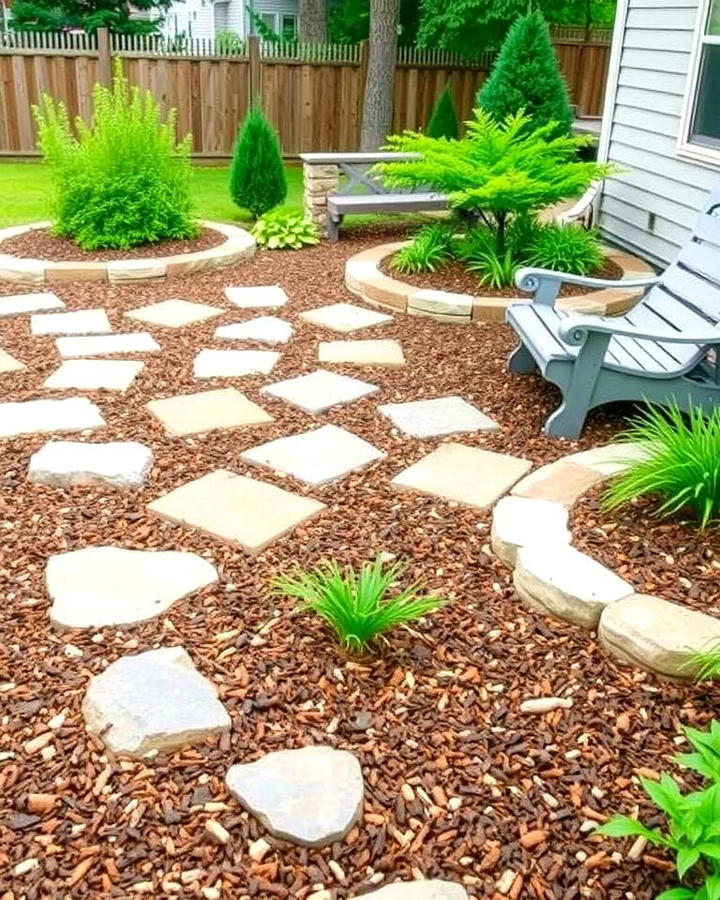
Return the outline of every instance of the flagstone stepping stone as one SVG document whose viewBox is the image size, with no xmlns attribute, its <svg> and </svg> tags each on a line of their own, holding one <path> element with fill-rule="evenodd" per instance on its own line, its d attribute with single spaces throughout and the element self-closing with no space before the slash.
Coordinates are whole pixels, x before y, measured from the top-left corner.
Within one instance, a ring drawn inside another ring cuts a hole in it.
<svg viewBox="0 0 720 900">
<path fill-rule="evenodd" d="M 271 344 L 286 344 L 290 339 L 294 330 L 290 323 L 280 318 L 272 316 L 263 316 L 245 322 L 229 324 L 215 329 L 214 338 L 219 339 L 254 341 Z"/>
<path fill-rule="evenodd" d="M 510 489 L 512 485 L 528 471 L 532 464 L 529 460 L 449 442 L 442 445 L 413 465 L 399 473 L 391 482 L 394 487 L 411 490 L 474 507 L 487 508 Z"/>
<path fill-rule="evenodd" d="M 356 305 L 342 302 L 325 306 L 301 313 L 300 318 L 311 323 L 337 332 L 346 333 L 369 327 L 393 322 L 393 316 L 376 312 Z"/>
<path fill-rule="evenodd" d="M 0 439 L 34 433 L 73 432 L 102 428 L 106 423 L 98 407 L 85 397 L 75 397 L 58 400 L 36 400 L 17 402 L 0 403 Z"/>
<path fill-rule="evenodd" d="M 0 318 L 8 317 L 40 311 L 64 308 L 64 302 L 52 292 L 37 292 L 0 297 Z"/>
<path fill-rule="evenodd" d="M 518 595 L 531 609 L 592 630 L 596 629 L 602 612 L 608 605 L 634 593 L 632 586 L 600 563 L 569 545 L 561 542 L 529 545 L 518 549 L 513 579 Z"/>
<path fill-rule="evenodd" d="M 347 404 L 379 391 L 379 387 L 358 379 L 324 370 L 316 370 L 315 372 L 282 381 L 261 388 L 261 392 L 284 400 L 291 405 L 311 414 L 323 412 L 335 406 Z"/>
<path fill-rule="evenodd" d="M 217 470 L 179 487 L 149 504 L 148 510 L 168 520 L 193 527 L 229 543 L 238 545 L 248 554 L 257 555 L 272 543 L 298 526 L 319 514 L 326 507 L 323 503 L 226 470 Z"/>
<path fill-rule="evenodd" d="M 82 706 L 87 730 L 100 736 L 112 753 L 140 757 L 152 751 L 167 751 L 200 743 L 208 738 L 230 730 L 232 720 L 219 700 L 215 686 L 197 671 L 190 656 L 183 647 L 164 647 L 135 655 L 122 657 L 109 665 L 102 673 L 91 678 Z"/>
<path fill-rule="evenodd" d="M 195 378 L 229 377 L 238 377 L 257 374 L 269 374 L 280 358 L 280 353 L 275 351 L 261 350 L 225 350 L 203 349 L 195 358 L 193 366 L 193 373 Z"/>
<path fill-rule="evenodd" d="M 499 424 L 459 396 L 449 396 L 431 399 L 378 406 L 379 411 L 391 420 L 394 425 L 401 431 L 412 436 L 421 438 L 445 436 L 456 433 L 499 430 Z"/>
<path fill-rule="evenodd" d="M 568 528 L 568 511 L 562 503 L 540 499 L 535 499 L 509 496 L 501 499 L 493 509 L 491 536 L 492 551 L 511 568 L 515 566 L 518 549 L 536 544 L 553 546 L 559 544 L 569 545 L 571 541 L 571 534 Z"/>
<path fill-rule="evenodd" d="M 340 363 L 350 365 L 373 365 L 391 367 L 400 367 L 405 365 L 405 360 L 400 342 L 394 340 L 350 340 L 344 341 L 320 342 L 318 350 L 318 360 L 322 363 Z"/>
<path fill-rule="evenodd" d="M 8 373 L 25 370 L 26 368 L 25 364 L 16 359 L 4 350 L 0 349 L 0 374 Z"/>
<path fill-rule="evenodd" d="M 590 468 L 606 476 L 611 476 L 623 472 L 633 463 L 645 460 L 648 456 L 650 451 L 649 447 L 638 442 L 634 443 L 627 442 L 604 445 L 569 455 L 565 459 L 575 464 Z"/>
<path fill-rule="evenodd" d="M 43 314 L 36 314 L 31 316 L 31 333 L 37 336 L 58 334 L 63 335 L 80 335 L 108 333 L 112 331 L 112 326 L 104 309 L 89 309 L 66 312 Z"/>
<path fill-rule="evenodd" d="M 46 566 L 46 586 L 53 603 L 49 616 L 54 626 L 62 628 L 95 628 L 138 623 L 162 614 L 175 602 L 217 582 L 218 576 L 214 566 L 194 553 L 174 551 L 140 551 L 111 546 L 95 546 L 51 556 Z"/>
<path fill-rule="evenodd" d="M 64 362 L 43 384 L 44 389 L 55 390 L 76 389 L 92 391 L 93 390 L 126 391 L 131 385 L 144 366 L 143 362 L 128 360 L 71 359 Z"/>
<path fill-rule="evenodd" d="M 264 286 L 228 287 L 224 292 L 227 300 L 236 306 L 242 308 L 274 308 L 284 306 L 288 301 L 288 297 L 284 290 L 278 285 Z"/>
<path fill-rule="evenodd" d="M 225 312 L 223 308 L 210 305 L 191 302 L 179 299 L 169 299 L 164 301 L 132 309 L 124 314 L 127 318 L 149 324 L 169 328 L 179 328 L 215 317 Z"/>
<path fill-rule="evenodd" d="M 66 487 L 96 483 L 105 484 L 120 488 L 138 488 L 142 487 L 152 467 L 153 453 L 149 448 L 138 442 L 89 443 L 65 441 L 55 441 L 46 444 L 31 456 L 28 477 L 33 482 Z"/>
<path fill-rule="evenodd" d="M 308 484 L 317 485 L 337 480 L 351 473 L 365 468 L 377 460 L 385 458 L 386 454 L 361 438 L 342 428 L 329 424 L 304 433 L 277 439 L 250 449 L 241 454 L 240 459 L 248 464 L 264 466 L 292 476 Z"/>
<path fill-rule="evenodd" d="M 148 332 L 132 332 L 128 333 L 93 336 L 82 336 L 62 337 L 55 340 L 58 351 L 63 358 L 101 356 L 114 354 L 159 352 L 161 347 Z"/>
<path fill-rule="evenodd" d="M 605 480 L 608 476 L 592 468 L 578 464 L 567 458 L 562 458 L 552 463 L 541 467 L 532 472 L 514 486 L 511 493 L 515 496 L 552 500 L 571 506 L 591 488 Z"/>
<path fill-rule="evenodd" d="M 364 790 L 362 771 L 357 758 L 349 752 L 325 746 L 308 746 L 302 748 L 272 752 L 251 763 L 234 765 L 227 771 L 226 782 L 231 794 L 276 837 L 304 846 L 321 847 L 343 839 L 362 814 Z"/>
<path fill-rule="evenodd" d="M 397 882 L 387 885 L 376 891 L 362 894 L 363 900 L 468 900 L 468 895 L 465 889 L 459 884 L 438 880 L 427 880 L 425 881 Z"/>
<path fill-rule="evenodd" d="M 254 426 L 272 422 L 274 418 L 233 387 L 183 395 L 151 401 L 146 405 L 151 414 L 162 423 L 167 433 L 174 436 L 181 436 L 204 433 L 217 429 L 225 429 Z"/>
</svg>

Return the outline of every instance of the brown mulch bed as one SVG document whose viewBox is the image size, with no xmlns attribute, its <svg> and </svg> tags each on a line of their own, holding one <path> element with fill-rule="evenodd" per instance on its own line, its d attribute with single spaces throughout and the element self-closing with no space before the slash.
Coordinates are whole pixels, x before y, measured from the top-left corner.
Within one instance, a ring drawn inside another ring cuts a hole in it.
<svg viewBox="0 0 720 900">
<path fill-rule="evenodd" d="M 259 393 L 261 385 L 315 369 L 318 341 L 339 337 L 299 319 L 301 310 L 352 298 L 342 284 L 346 257 L 398 235 L 397 229 L 364 228 L 338 242 L 298 252 L 263 252 L 243 266 L 154 285 L 58 284 L 55 289 L 71 309 L 105 306 L 116 331 L 142 329 L 122 316 L 127 309 L 174 297 L 225 306 L 225 316 L 178 330 L 152 329 L 162 346 L 126 394 L 93 394 L 109 424 L 91 440 L 140 440 L 154 448 L 156 465 L 142 494 L 96 487 L 61 490 L 26 482 L 27 457 L 47 441 L 41 436 L 3 441 L 0 459 L 0 692 L 0 881 L 4 899 L 135 897 L 138 884 L 154 896 L 211 897 L 213 886 L 232 898 L 306 898 L 322 884 L 344 899 L 374 883 L 422 875 L 463 882 L 471 896 L 499 899 L 499 880 L 512 900 L 570 900 L 583 898 L 648 900 L 673 882 L 669 861 L 648 850 L 638 862 L 622 858 L 631 842 L 600 840 L 587 829 L 616 810 L 650 813 L 635 776 L 668 767 L 681 724 L 705 724 L 716 712 L 720 695 L 712 688 L 669 684 L 606 657 L 588 632 L 528 613 L 514 596 L 510 574 L 489 552 L 489 514 L 390 488 L 390 478 L 438 444 L 397 435 L 376 404 L 459 393 L 502 424 L 499 433 L 460 436 L 463 443 L 545 462 L 607 440 L 624 424 L 617 409 L 593 414 L 579 443 L 545 439 L 539 429 L 559 398 L 540 378 L 508 376 L 505 359 L 515 340 L 506 326 L 458 327 L 404 316 L 361 337 L 399 338 L 408 360 L 405 369 L 336 369 L 380 385 L 381 393 L 315 418 Z M 124 654 L 182 643 L 200 670 L 214 681 L 233 720 L 233 732 L 213 743 L 143 761 L 113 759 L 84 731 L 81 704 L 89 678 Z M 344 841 L 325 849 L 302 849 L 276 839 L 262 863 L 250 860 L 247 844 L 265 831 L 230 798 L 223 782 L 228 766 L 272 750 L 315 742 L 350 749 L 362 762 L 367 790 L 363 820 Z M 178 604 L 156 620 L 125 628 L 57 633 L 50 625 L 43 576 L 48 555 L 98 544 L 196 551 L 219 567 L 221 582 Z M 409 575 L 453 601 L 413 631 L 397 631 L 378 657 L 347 660 L 319 621 L 266 594 L 271 575 L 295 562 L 308 566 L 327 556 L 355 565 L 385 550 L 410 561 Z M 148 515 L 144 504 L 182 483 L 221 466 L 323 499 L 328 510 L 254 559 L 201 533 Z M 195 382 L 191 362 L 219 325 L 266 313 L 231 309 L 221 293 L 226 285 L 278 283 L 292 298 L 280 314 L 297 328 L 271 377 Z M 309 429 L 323 421 L 343 426 L 387 452 L 378 466 L 321 488 L 303 489 L 297 482 L 240 464 L 241 451 L 264 440 Z M 143 407 L 150 399 L 234 384 L 276 418 L 269 426 L 184 439 L 169 438 Z M 42 382 L 60 364 L 51 338 L 31 338 L 27 317 L 0 321 L 0 346 L 28 364 L 28 371 L 2 376 L 3 400 L 43 397 Z M 549 695 L 572 697 L 574 706 L 538 717 L 519 713 L 522 699 Z M 50 739 L 51 759 L 25 747 L 61 713 L 66 717 Z M 203 824 L 214 817 L 232 834 L 227 846 L 208 841 Z M 52 793 L 58 801 L 47 813 L 28 810 L 28 793 Z M 12 867 L 31 857 L 39 866 L 13 878 Z M 63 651 L 68 642 L 83 652 L 78 659 Z M 17 293 L 17 286 L 1 285 L 0 295 Z"/>
<path fill-rule="evenodd" d="M 59 237 L 50 233 L 49 229 L 38 229 L 0 242 L 0 253 L 25 258 L 35 258 L 53 261 L 111 261 L 124 259 L 151 258 L 163 257 L 209 249 L 225 242 L 227 238 L 219 232 L 208 228 L 203 228 L 196 238 L 179 240 L 166 240 L 138 246 L 127 250 L 112 249 L 94 250 L 83 250 L 70 238 Z"/>
</svg>

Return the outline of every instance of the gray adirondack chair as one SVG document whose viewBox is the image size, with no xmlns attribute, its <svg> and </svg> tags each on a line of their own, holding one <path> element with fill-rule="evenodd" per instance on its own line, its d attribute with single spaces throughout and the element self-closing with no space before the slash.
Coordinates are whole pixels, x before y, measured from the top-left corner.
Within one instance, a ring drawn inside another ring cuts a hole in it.
<svg viewBox="0 0 720 900">
<path fill-rule="evenodd" d="M 614 401 L 648 400 L 662 405 L 674 400 L 686 412 L 692 405 L 709 409 L 720 401 L 720 189 L 712 194 L 698 218 L 689 240 L 662 275 L 639 280 L 612 281 L 574 276 L 548 270 L 525 268 L 517 271 L 516 286 L 534 295 L 530 304 L 513 304 L 507 309 L 506 320 L 519 336 L 520 344 L 509 358 L 509 371 L 525 375 L 539 369 L 545 379 L 561 388 L 563 403 L 547 420 L 543 430 L 547 435 L 574 438 L 580 434 L 589 409 Z M 635 307 L 623 316 L 609 317 L 565 313 L 554 305 L 562 283 L 602 288 L 617 286 L 648 288 Z"/>
</svg>

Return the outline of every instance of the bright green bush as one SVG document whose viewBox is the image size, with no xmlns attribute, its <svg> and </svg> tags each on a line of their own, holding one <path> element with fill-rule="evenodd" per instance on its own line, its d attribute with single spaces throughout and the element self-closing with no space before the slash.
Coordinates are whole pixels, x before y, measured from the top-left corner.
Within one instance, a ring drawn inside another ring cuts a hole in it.
<svg viewBox="0 0 720 900">
<path fill-rule="evenodd" d="M 273 210 L 260 217 L 252 230 L 253 235 L 260 246 L 270 249 L 299 249 L 306 245 L 314 245 L 319 243 L 318 235 L 316 226 L 299 212 L 280 210 Z"/>
<path fill-rule="evenodd" d="M 436 100 L 426 132 L 427 135 L 434 138 L 445 138 L 455 140 L 459 137 L 459 123 L 449 82 Z"/>
<path fill-rule="evenodd" d="M 72 238 L 84 249 L 115 248 L 124 249 L 161 240 L 188 238 L 198 233 L 198 227 L 190 213 L 190 135 L 178 144 L 175 137 L 176 112 L 172 109 L 163 122 L 157 105 L 151 94 L 130 86 L 117 66 L 111 89 L 96 84 L 93 94 L 93 124 L 89 128 L 79 117 L 72 126 L 64 105 L 44 94 L 40 106 L 33 108 L 38 127 L 39 146 L 50 169 L 55 191 L 53 233 Z"/>
<path fill-rule="evenodd" d="M 453 230 L 445 224 L 439 223 L 433 223 L 422 227 L 409 245 L 400 249 L 393 257 L 390 264 L 392 268 L 401 273 L 414 273 L 428 271 L 434 271 L 448 264 L 453 258 L 454 254 L 453 243 Z"/>
<path fill-rule="evenodd" d="M 572 224 L 560 225 L 550 223 L 536 227 L 530 239 L 524 264 L 584 276 L 600 268 L 604 259 L 604 253 L 597 231 L 593 229 L 585 229 Z"/>
<path fill-rule="evenodd" d="M 519 248 L 519 242 L 512 227 L 507 235 L 503 249 L 500 253 L 497 248 L 496 237 L 492 229 L 486 226 L 479 226 L 469 230 L 457 246 L 457 254 L 469 270 L 475 272 L 478 276 L 480 283 L 496 289 L 505 287 L 514 283 L 515 272 L 523 263 Z"/>
<path fill-rule="evenodd" d="M 248 210 L 255 219 L 284 202 L 287 194 L 287 185 L 278 134 L 263 113 L 259 103 L 254 102 L 240 127 L 234 147 L 230 176 L 230 195 L 237 205 Z"/>
</svg>

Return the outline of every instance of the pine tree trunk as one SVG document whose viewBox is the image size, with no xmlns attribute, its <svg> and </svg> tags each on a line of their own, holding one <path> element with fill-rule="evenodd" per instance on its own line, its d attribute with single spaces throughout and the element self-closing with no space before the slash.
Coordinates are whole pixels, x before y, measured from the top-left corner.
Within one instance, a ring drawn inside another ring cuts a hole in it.
<svg viewBox="0 0 720 900">
<path fill-rule="evenodd" d="M 327 39 L 326 16 L 326 0 L 299 0 L 298 7 L 298 38 L 301 43 L 324 43 Z"/>
<path fill-rule="evenodd" d="M 361 151 L 375 151 L 383 145 L 391 129 L 392 123 L 399 0 L 371 0 L 368 67 L 364 95 L 361 136 Z"/>
</svg>

